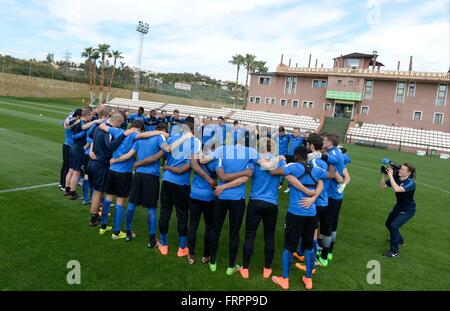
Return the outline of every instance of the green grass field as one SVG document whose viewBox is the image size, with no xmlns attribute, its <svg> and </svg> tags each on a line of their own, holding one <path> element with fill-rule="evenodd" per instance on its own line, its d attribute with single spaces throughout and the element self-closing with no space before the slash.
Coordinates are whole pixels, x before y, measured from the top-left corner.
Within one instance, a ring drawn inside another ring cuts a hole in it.
<svg viewBox="0 0 450 311">
<path fill-rule="evenodd" d="M 147 236 L 146 211 L 138 207 L 134 223 L 137 239 L 131 243 L 110 240 L 110 236 L 99 236 L 98 230 L 88 227 L 89 211 L 79 202 L 70 201 L 54 186 L 31 190 L 1 193 L 3 190 L 58 182 L 64 133 L 60 123 L 70 110 L 81 105 L 81 100 L 59 100 L 0 98 L 0 234 L 2 238 L 0 245 L 0 290 L 239 290 L 279 290 L 278 286 L 262 278 L 263 252 L 263 239 L 260 227 L 250 268 L 250 279 L 242 280 L 238 273 L 230 277 L 225 275 L 228 250 L 228 228 L 224 227 L 219 248 L 217 273 L 211 273 L 206 265 L 199 263 L 189 267 L 184 259 L 176 258 L 177 239 L 175 217 L 172 219 L 169 237 L 171 248 L 168 256 L 162 257 L 157 250 L 146 249 Z M 347 187 L 341 215 L 337 241 L 332 264 L 314 274 L 314 290 L 449 290 L 449 253 L 450 237 L 449 192 L 450 186 L 449 161 L 403 153 L 355 146 L 347 146 L 353 161 L 349 168 L 353 182 Z M 387 232 L 383 224 L 395 201 L 393 191 L 382 192 L 378 189 L 380 160 L 386 157 L 402 162 L 410 162 L 416 165 L 418 173 L 416 194 L 417 212 L 414 218 L 401 229 L 407 245 L 401 249 L 401 258 L 384 259 L 381 254 L 388 249 Z M 280 192 L 279 219 L 276 236 L 276 251 L 273 268 L 277 276 L 281 270 L 281 255 L 283 239 L 283 223 L 287 208 L 288 196 Z M 81 265 L 81 285 L 68 285 L 66 281 L 66 263 L 71 260 L 78 260 Z M 366 281 L 369 260 L 378 260 L 381 264 L 381 285 L 369 285 Z M 300 271 L 293 267 L 291 271 L 291 290 L 303 290 Z M 242 242 L 237 262 L 241 262 Z M 199 240 L 197 252 L 201 252 L 202 244 Z M 241 243 L 244 237 L 242 225 Z"/>
</svg>

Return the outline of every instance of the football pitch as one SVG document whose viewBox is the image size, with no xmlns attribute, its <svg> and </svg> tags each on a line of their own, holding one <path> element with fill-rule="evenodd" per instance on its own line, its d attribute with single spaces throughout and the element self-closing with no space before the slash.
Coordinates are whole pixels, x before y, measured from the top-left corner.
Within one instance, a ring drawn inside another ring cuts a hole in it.
<svg viewBox="0 0 450 311">
<path fill-rule="evenodd" d="M 260 226 L 250 267 L 250 278 L 244 281 L 238 273 L 231 276 L 225 274 L 228 258 L 228 230 L 226 221 L 220 239 L 217 270 L 214 274 L 198 260 L 194 266 L 187 265 L 185 258 L 176 257 L 177 239 L 175 214 L 173 212 L 169 232 L 169 256 L 163 256 L 155 249 L 147 249 L 147 215 L 144 208 L 137 208 L 134 225 L 137 237 L 132 243 L 111 240 L 110 235 L 100 236 L 97 229 L 88 227 L 89 209 L 78 201 L 69 201 L 57 188 L 61 163 L 64 134 L 61 122 L 73 108 L 81 106 L 81 100 L 0 98 L 0 236 L 0 290 L 203 290 L 207 291 L 228 290 L 238 291 L 259 290 L 281 290 L 273 282 L 262 278 L 264 242 Z M 449 290 L 450 200 L 450 161 L 436 158 L 349 145 L 347 149 L 352 159 L 349 169 L 352 179 L 351 184 L 346 188 L 333 260 L 327 268 L 318 268 L 313 278 L 314 290 Z M 383 223 L 395 202 L 393 190 L 379 191 L 379 166 L 382 158 L 389 158 L 397 162 L 410 162 L 417 167 L 416 216 L 401 229 L 406 245 L 402 247 L 400 258 L 385 258 L 381 255 L 389 248 L 387 231 Z M 276 249 L 273 267 L 274 275 L 280 275 L 283 240 L 283 225 L 288 203 L 288 195 L 280 191 L 279 215 L 276 236 Z M 69 285 L 65 279 L 69 270 L 66 266 L 70 260 L 77 260 L 81 266 L 81 285 Z M 381 270 L 381 284 L 370 285 L 367 281 L 368 261 L 378 260 Z M 303 273 L 292 266 L 289 290 L 305 290 L 301 280 Z M 197 254 L 201 256 L 203 224 L 200 225 L 197 240 Z M 245 224 L 241 228 L 241 241 L 237 263 L 242 263 L 242 250 Z M 43 187 L 24 190 L 19 188 L 43 185 Z"/>
</svg>

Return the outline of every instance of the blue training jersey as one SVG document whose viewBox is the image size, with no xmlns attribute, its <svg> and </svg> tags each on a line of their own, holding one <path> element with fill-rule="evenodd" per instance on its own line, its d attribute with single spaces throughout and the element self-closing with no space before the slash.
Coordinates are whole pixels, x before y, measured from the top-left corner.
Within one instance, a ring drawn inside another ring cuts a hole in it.
<svg viewBox="0 0 450 311">
<path fill-rule="evenodd" d="M 290 137 L 290 142 L 287 155 L 292 156 L 294 155 L 294 152 L 297 147 L 302 145 L 304 143 L 305 139 L 304 137 L 297 137 L 293 135 L 289 135 Z"/>
<path fill-rule="evenodd" d="M 235 173 L 243 171 L 249 168 L 249 163 L 257 163 L 259 156 L 257 152 L 254 148 L 245 147 L 241 145 L 236 145 L 232 146 L 226 145 L 228 146 L 222 146 L 214 150 L 214 158 L 219 160 L 218 168 L 223 168 L 225 173 Z M 227 200 L 239 200 L 245 198 L 246 190 L 246 184 L 239 185 L 240 186 L 224 190 L 218 199 Z M 225 184 L 220 179 L 219 184 Z"/>
<path fill-rule="evenodd" d="M 351 157 L 346 153 L 343 154 L 344 164 L 345 166 L 349 165 L 351 162 Z"/>
<path fill-rule="evenodd" d="M 127 136 L 113 153 L 113 158 L 118 158 L 123 155 L 128 153 L 131 149 L 136 141 L 136 136 L 139 134 L 135 132 Z M 134 162 L 134 157 L 132 157 L 126 161 L 117 163 L 110 165 L 110 170 L 120 173 L 131 173 Z M 115 139 L 119 138 L 125 131 L 123 129 L 110 127 L 108 133 L 112 135 Z"/>
<path fill-rule="evenodd" d="M 167 156 L 167 161 L 166 165 L 173 167 L 181 167 L 187 164 L 192 155 L 197 153 L 201 151 L 201 142 L 197 138 L 193 137 L 183 142 L 179 147 L 171 151 Z M 191 169 L 181 174 L 177 174 L 167 170 L 164 174 L 163 180 L 179 185 L 190 185 L 190 175 Z M 180 132 L 168 139 L 167 143 L 170 145 L 183 136 Z"/>
<path fill-rule="evenodd" d="M 148 118 L 144 116 L 146 115 L 135 113 L 131 114 L 130 114 L 127 119 L 128 123 L 130 123 L 134 121 L 135 120 L 139 120 L 144 121 Z"/>
<path fill-rule="evenodd" d="M 194 199 L 208 202 L 214 200 L 215 198 L 213 190 L 208 182 L 203 178 L 196 174 L 195 173 L 192 183 L 190 197 Z M 205 173 L 209 175 L 213 180 L 217 179 L 216 172 L 215 172 L 218 164 L 218 160 L 214 160 L 204 165 L 200 164 L 200 166 Z"/>
<path fill-rule="evenodd" d="M 310 185 L 314 185 L 320 179 L 326 179 L 327 172 L 321 168 L 317 167 L 312 167 L 310 175 L 305 173 L 305 168 L 302 164 L 298 163 L 289 163 L 284 168 L 284 176 L 291 175 L 297 178 L 304 185 L 310 190 L 314 190 L 316 186 L 307 186 Z M 316 215 L 316 207 L 314 202 L 309 208 L 303 208 L 300 204 L 301 200 L 307 196 L 306 194 L 289 184 L 290 190 L 290 197 L 288 211 L 292 214 L 300 216 L 308 216 L 312 217 Z"/>
<path fill-rule="evenodd" d="M 146 139 L 142 139 L 136 140 L 132 148 L 136 153 L 137 160 L 141 161 L 159 152 L 163 147 L 167 143 L 165 137 L 162 135 L 158 135 Z M 153 175 L 159 177 L 160 175 L 160 161 L 156 161 L 148 165 L 139 167 L 136 169 L 136 173 L 144 173 Z"/>
<path fill-rule="evenodd" d="M 323 189 L 319 197 L 316 199 L 315 204 L 317 206 L 328 206 L 328 189 L 330 181 L 330 180 L 325 177 L 323 181 L 324 185 Z M 310 165 L 314 167 L 318 167 L 322 169 L 327 172 L 328 170 L 328 165 L 326 162 L 319 158 L 320 159 L 314 159 L 309 162 Z"/>
<path fill-rule="evenodd" d="M 215 131 L 216 127 L 214 124 L 211 124 L 204 126 L 202 130 L 202 144 L 205 145 L 212 145 L 214 141 Z"/>
<path fill-rule="evenodd" d="M 63 144 L 70 146 L 73 144 L 73 137 L 72 139 L 73 134 L 71 133 L 73 133 L 71 129 L 65 129 L 65 143 Z M 71 111 L 68 116 L 69 120 L 69 125 L 71 125 L 77 120 L 74 120 L 73 115 L 75 111 Z M 64 124 L 66 119 L 64 119 L 61 123 L 61 124 L 64 128 Z"/>
<path fill-rule="evenodd" d="M 276 135 L 276 140 L 278 144 L 279 148 L 279 154 L 285 156 L 288 154 L 289 145 L 291 136 L 287 134 L 283 134 L 285 135 Z"/>
<path fill-rule="evenodd" d="M 339 173 L 342 177 L 343 175 L 343 171 L 345 166 L 344 164 L 344 160 L 343 155 L 340 150 L 336 147 L 333 147 L 327 150 L 328 158 L 328 164 L 332 164 L 334 167 L 335 171 Z M 337 190 L 339 185 L 336 180 L 333 178 L 331 180 L 330 178 L 330 183 L 328 188 L 328 192 L 329 198 L 332 198 L 336 200 L 340 200 L 343 199 L 343 193 L 339 193 Z"/>
<path fill-rule="evenodd" d="M 159 123 L 159 119 L 155 117 L 151 117 L 149 118 L 145 118 L 144 122 L 145 126 L 145 131 L 153 131 L 155 130 L 158 123 Z"/>
<path fill-rule="evenodd" d="M 272 176 L 268 170 L 263 168 L 258 164 L 254 165 L 251 165 L 250 168 L 253 168 L 253 172 L 251 192 L 250 197 L 251 200 L 259 200 L 267 202 L 278 206 L 278 196 L 279 176 Z M 260 155 L 260 157 L 268 160 L 272 159 L 272 154 L 266 154 L 264 155 Z M 279 161 L 278 167 L 284 167 L 287 163 L 284 161 Z"/>
</svg>

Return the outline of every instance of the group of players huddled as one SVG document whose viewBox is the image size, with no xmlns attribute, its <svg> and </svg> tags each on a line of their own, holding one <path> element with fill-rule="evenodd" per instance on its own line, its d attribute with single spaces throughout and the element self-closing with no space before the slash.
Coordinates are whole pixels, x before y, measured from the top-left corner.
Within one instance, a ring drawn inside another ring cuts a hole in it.
<svg viewBox="0 0 450 311">
<path fill-rule="evenodd" d="M 134 214 L 137 206 L 144 206 L 148 212 L 148 248 L 157 248 L 162 255 L 169 255 L 169 224 L 173 208 L 176 212 L 178 239 L 177 257 L 186 257 L 188 264 L 196 264 L 196 237 L 198 227 L 203 214 L 205 232 L 201 262 L 208 265 L 213 273 L 217 268 L 217 252 L 223 225 L 227 216 L 229 220 L 229 260 L 225 274 L 231 275 L 238 271 L 244 280 L 250 277 L 250 261 L 259 224 L 263 223 L 265 263 L 262 271 L 263 279 L 271 278 L 275 247 L 275 235 L 279 210 L 279 190 L 287 179 L 289 199 L 285 221 L 281 276 L 272 276 L 273 282 L 288 290 L 290 269 L 295 257 L 299 262 L 294 266 L 305 272 L 302 281 L 307 289 L 312 289 L 312 276 L 318 266 L 326 268 L 332 259 L 340 210 L 346 185 L 350 182 L 347 166 L 351 161 L 344 148 L 339 148 L 339 137 L 335 134 L 302 133 L 298 127 L 289 135 L 283 127 L 273 130 L 260 127 L 242 127 L 237 120 L 232 125 L 225 122 L 224 117 L 199 120 L 190 116 L 182 119 L 176 109 L 170 117 L 164 109 L 158 117 L 154 109 L 147 116 L 141 106 L 136 114 L 101 106 L 73 110 L 64 121 L 65 139 L 61 172 L 60 188 L 70 200 L 78 200 L 77 186 L 82 180 L 83 204 L 90 205 L 90 226 L 99 228 L 101 236 L 112 230 L 112 239 L 130 242 L 137 237 L 132 229 Z M 242 267 L 236 264 L 240 240 L 239 232 L 245 215 L 245 232 Z M 114 208 L 113 226 L 107 226 L 112 204 Z M 249 200 L 246 205 L 247 182 L 251 179 Z M 160 203 L 159 223 L 157 218 L 158 199 Z M 125 231 L 121 230 L 125 212 Z M 159 224 L 159 240 L 155 237 Z"/>
</svg>

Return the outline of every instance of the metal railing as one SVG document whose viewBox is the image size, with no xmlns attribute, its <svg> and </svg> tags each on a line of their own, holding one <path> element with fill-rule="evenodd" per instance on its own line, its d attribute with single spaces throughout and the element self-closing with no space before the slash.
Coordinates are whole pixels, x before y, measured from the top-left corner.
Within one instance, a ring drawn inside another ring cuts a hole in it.
<svg viewBox="0 0 450 311">
<path fill-rule="evenodd" d="M 360 69 L 344 68 L 313 68 L 295 67 L 279 66 L 275 69 L 277 73 L 300 74 L 322 75 L 355 76 L 369 78 L 375 78 L 397 79 L 420 80 L 435 81 L 450 82 L 450 73 L 436 72 L 401 71 L 387 70 Z"/>
</svg>

